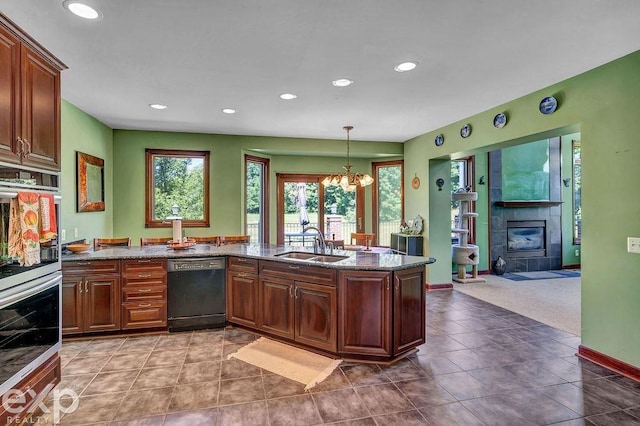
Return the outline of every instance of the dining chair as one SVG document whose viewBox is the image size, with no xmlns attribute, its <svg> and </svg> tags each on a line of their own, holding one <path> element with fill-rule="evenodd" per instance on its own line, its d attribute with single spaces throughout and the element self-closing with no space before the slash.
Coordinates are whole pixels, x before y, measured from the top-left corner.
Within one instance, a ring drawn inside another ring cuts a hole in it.
<svg viewBox="0 0 640 426">
<path fill-rule="evenodd" d="M 127 237 L 123 238 L 93 238 L 93 247 L 95 251 L 105 248 L 120 246 L 124 246 L 128 247 L 131 246 L 131 237 Z"/>
<path fill-rule="evenodd" d="M 140 245 L 142 246 L 157 245 L 166 245 L 168 241 L 169 242 L 173 239 L 170 237 L 141 237 L 140 241 Z"/>
<path fill-rule="evenodd" d="M 207 237 L 188 237 L 196 241 L 196 243 L 203 244 L 211 244 L 220 245 L 220 239 L 223 237 L 217 236 L 211 236 Z"/>
<path fill-rule="evenodd" d="M 344 249 L 345 245 L 345 244 L 343 239 L 338 240 L 336 239 L 329 239 L 324 241 L 327 243 L 333 243 L 333 247 L 336 249 Z"/>
<path fill-rule="evenodd" d="M 250 241 L 250 235 L 241 235 L 237 236 L 221 236 L 220 239 L 220 244 L 223 245 L 236 244 L 245 243 L 249 243 Z"/>
<path fill-rule="evenodd" d="M 364 245 L 368 247 L 374 245 L 375 239 L 375 234 L 371 233 L 351 233 L 351 245 Z"/>
</svg>

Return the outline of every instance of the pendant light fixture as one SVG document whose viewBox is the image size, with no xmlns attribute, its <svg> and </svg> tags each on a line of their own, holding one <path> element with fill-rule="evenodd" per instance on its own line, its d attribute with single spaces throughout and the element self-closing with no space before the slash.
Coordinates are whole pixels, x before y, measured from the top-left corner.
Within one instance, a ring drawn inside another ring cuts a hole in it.
<svg viewBox="0 0 640 426">
<path fill-rule="evenodd" d="M 325 186 L 341 186 L 344 191 L 349 192 L 355 191 L 358 186 L 364 187 L 373 183 L 374 179 L 368 174 L 355 173 L 351 173 L 350 154 L 349 136 L 350 132 L 353 128 L 353 126 L 344 126 L 343 128 L 347 133 L 347 164 L 342 168 L 345 170 L 345 174 L 333 174 L 324 178 L 321 183 Z"/>
</svg>

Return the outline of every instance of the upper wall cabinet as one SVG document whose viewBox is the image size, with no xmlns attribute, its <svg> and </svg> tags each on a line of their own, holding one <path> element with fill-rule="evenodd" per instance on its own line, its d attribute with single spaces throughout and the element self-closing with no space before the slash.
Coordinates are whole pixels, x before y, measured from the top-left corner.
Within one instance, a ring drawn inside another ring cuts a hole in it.
<svg viewBox="0 0 640 426">
<path fill-rule="evenodd" d="M 60 86 L 60 72 L 67 67 L 0 13 L 0 160 L 48 170 L 60 171 L 60 113 L 61 109 Z"/>
</svg>

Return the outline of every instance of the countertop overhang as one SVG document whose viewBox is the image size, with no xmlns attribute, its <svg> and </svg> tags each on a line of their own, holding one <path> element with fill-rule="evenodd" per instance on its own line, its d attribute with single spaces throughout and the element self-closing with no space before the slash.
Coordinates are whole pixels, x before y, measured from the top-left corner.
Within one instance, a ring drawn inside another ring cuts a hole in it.
<svg viewBox="0 0 640 426">
<path fill-rule="evenodd" d="M 286 263 L 309 265 L 333 269 L 366 270 L 399 270 L 434 263 L 435 259 L 429 257 L 374 253 L 365 251 L 334 250 L 335 255 L 348 256 L 340 261 L 329 262 L 289 259 L 277 256 L 287 252 L 304 252 L 313 253 L 312 249 L 282 245 L 252 244 L 237 244 L 222 246 L 203 244 L 198 244 L 186 250 L 174 250 L 163 245 L 138 247 L 116 247 L 103 249 L 96 251 L 91 250 L 83 253 L 63 254 L 61 262 L 96 260 L 131 259 L 158 258 L 186 258 L 216 256 L 236 256 L 266 260 L 273 260 Z"/>
</svg>

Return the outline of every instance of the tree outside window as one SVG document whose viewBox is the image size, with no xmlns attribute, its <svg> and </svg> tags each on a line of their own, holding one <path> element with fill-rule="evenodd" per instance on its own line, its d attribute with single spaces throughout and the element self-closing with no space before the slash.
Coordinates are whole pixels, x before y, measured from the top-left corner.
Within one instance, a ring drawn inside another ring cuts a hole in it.
<svg viewBox="0 0 640 426">
<path fill-rule="evenodd" d="M 146 149 L 146 175 L 147 179 L 146 200 L 146 227 L 170 227 L 171 223 L 167 222 L 166 218 L 172 215 L 172 206 L 177 205 L 185 227 L 209 227 L 209 151 L 158 150 L 152 149 Z"/>
</svg>

